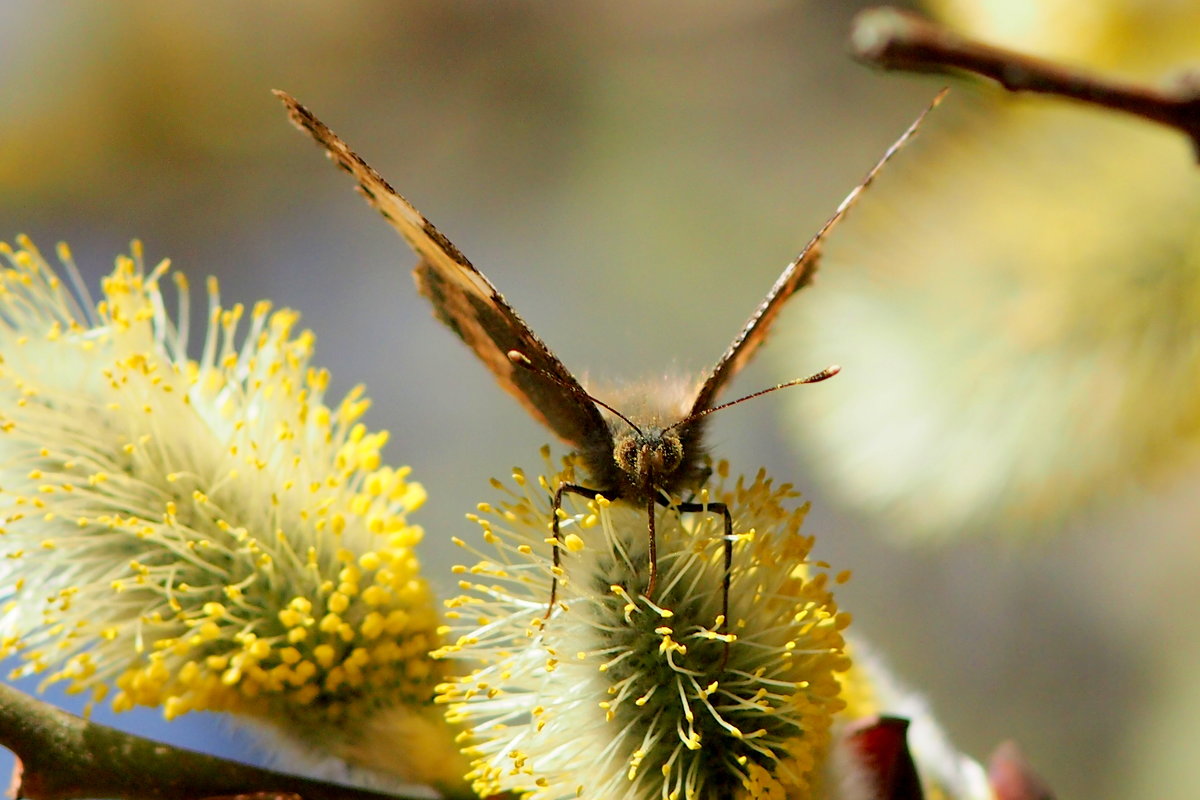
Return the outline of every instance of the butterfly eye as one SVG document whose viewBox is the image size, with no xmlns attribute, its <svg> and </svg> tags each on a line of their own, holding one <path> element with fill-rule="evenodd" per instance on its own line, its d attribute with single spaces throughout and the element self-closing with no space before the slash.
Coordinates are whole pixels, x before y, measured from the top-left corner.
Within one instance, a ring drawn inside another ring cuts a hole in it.
<svg viewBox="0 0 1200 800">
<path fill-rule="evenodd" d="M 673 473 L 681 464 L 684 455 L 683 446 L 678 434 L 675 430 L 666 430 L 656 444 L 655 448 L 661 459 L 661 470 L 664 475 Z"/>
<path fill-rule="evenodd" d="M 623 472 L 634 476 L 638 476 L 638 464 L 642 437 L 629 433 L 617 436 L 613 448 L 613 458 L 616 464 Z"/>
</svg>

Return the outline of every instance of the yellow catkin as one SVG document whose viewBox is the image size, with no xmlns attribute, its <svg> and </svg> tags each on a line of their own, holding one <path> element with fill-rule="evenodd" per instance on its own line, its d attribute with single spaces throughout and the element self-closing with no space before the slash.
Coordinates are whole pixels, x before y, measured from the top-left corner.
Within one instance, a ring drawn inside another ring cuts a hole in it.
<svg viewBox="0 0 1200 800">
<path fill-rule="evenodd" d="M 119 259 L 94 308 L 81 310 L 29 241 L 0 251 L 10 267 L 0 273 L 0 354 L 5 358 L 0 373 L 0 498 L 8 508 L 0 541 L 0 634 L 4 653 L 17 659 L 14 678 L 34 673 L 122 709 L 157 705 L 168 718 L 203 709 L 254 716 L 321 750 L 390 770 L 403 769 L 406 760 L 364 750 L 362 724 L 384 709 L 407 710 L 412 719 L 436 720 L 427 710 L 447 667 L 428 660 L 440 624 L 434 598 L 411 548 L 422 534 L 406 520 L 425 495 L 406 470 L 383 465 L 387 432 L 371 431 L 358 421 L 369 405 L 361 386 L 333 405 L 324 398 L 329 373 L 310 364 L 315 337 L 298 328 L 298 314 L 262 301 L 248 310 L 219 304 L 216 281 L 208 281 L 210 325 L 198 347 L 184 345 L 188 325 L 169 319 L 158 285 L 169 269 L 165 262 L 148 271 L 138 256 Z M 104 575 L 103 581 L 81 582 L 77 575 Z"/>
</svg>

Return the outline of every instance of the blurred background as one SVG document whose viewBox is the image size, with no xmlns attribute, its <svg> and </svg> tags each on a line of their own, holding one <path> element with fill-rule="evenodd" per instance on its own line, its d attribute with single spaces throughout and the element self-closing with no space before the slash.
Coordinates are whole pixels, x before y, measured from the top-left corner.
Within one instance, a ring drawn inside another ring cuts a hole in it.
<svg viewBox="0 0 1200 800">
<path fill-rule="evenodd" d="M 407 275 L 415 258 L 308 141 L 290 127 L 270 88 L 288 89 L 340 134 L 480 266 L 574 372 L 610 383 L 709 368 L 790 258 L 945 81 L 873 72 L 846 57 L 845 38 L 858 2 L 466 2 L 132 2 L 7 0 L 0 8 L 6 43 L 0 54 L 0 238 L 27 233 L 46 251 L 67 240 L 93 289 L 132 237 L 194 278 L 216 274 L 226 303 L 266 299 L 298 309 L 318 337 L 317 362 L 333 370 L 333 397 L 364 381 L 374 402 L 367 423 L 391 431 L 390 460 L 411 465 L 431 496 L 420 513 L 430 577 L 449 592 L 450 536 L 475 532 L 463 517 L 514 464 L 534 468 L 548 434 L 497 388 L 471 354 L 434 320 Z M 1011 737 L 1062 797 L 1193 797 L 1200 713 L 1198 589 L 1196 338 L 1200 174 L 1184 138 L 1131 119 L 1046 101 L 1005 98 L 993 88 L 954 81 L 955 90 L 829 243 L 819 284 L 793 300 L 781 332 L 728 396 L 841 363 L 843 376 L 724 412 L 712 421 L 712 449 L 744 473 L 764 466 L 813 501 L 806 529 L 833 567 L 855 572 L 840 601 L 902 679 L 926 694 L 956 744 L 978 758 Z M 921 8 L 976 35 L 1151 82 L 1200 52 L 1194 2 L 942 2 Z M 147 710 L 102 721 L 204 749 L 244 756 L 246 745 L 219 720 L 196 715 L 167 725 Z"/>
</svg>

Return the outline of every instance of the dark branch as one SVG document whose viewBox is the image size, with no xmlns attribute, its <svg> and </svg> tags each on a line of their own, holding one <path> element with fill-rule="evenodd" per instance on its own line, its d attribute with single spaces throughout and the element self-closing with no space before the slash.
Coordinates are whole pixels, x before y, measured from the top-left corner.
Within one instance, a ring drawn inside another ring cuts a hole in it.
<svg viewBox="0 0 1200 800">
<path fill-rule="evenodd" d="M 862 11 L 853 22 L 850 43 L 852 54 L 866 63 L 886 69 L 953 74 L 957 70 L 974 73 L 999 82 L 1006 90 L 1056 95 L 1134 115 L 1177 129 L 1189 137 L 1200 161 L 1200 83 L 1195 75 L 1185 75 L 1176 91 L 1170 92 L 1102 77 L 1060 64 L 969 39 L 911 12 L 883 7 Z"/>
<path fill-rule="evenodd" d="M 0 684 L 0 744 L 13 751 L 19 760 L 10 795 L 35 800 L 73 800 L 77 798 L 120 798 L 124 800 L 195 800 L 225 796 L 283 797 L 290 796 L 311 800 L 395 800 L 394 796 L 274 772 L 163 744 L 87 721 L 33 698 L 9 686 Z"/>
</svg>

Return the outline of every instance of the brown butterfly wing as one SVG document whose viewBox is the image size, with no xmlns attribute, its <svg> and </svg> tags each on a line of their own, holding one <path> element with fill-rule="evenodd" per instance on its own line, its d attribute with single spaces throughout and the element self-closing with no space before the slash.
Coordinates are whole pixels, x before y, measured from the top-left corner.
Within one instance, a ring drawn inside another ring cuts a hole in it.
<svg viewBox="0 0 1200 800">
<path fill-rule="evenodd" d="M 828 235 L 873 181 L 884 165 L 914 134 L 926 116 L 944 97 L 947 90 L 942 90 L 930 104 L 887 150 L 862 181 L 844 199 L 833 214 L 811 239 L 794 261 L 787 266 L 757 309 L 720 359 L 700 389 L 691 411 L 693 415 L 712 406 L 722 388 L 747 364 L 762 345 L 786 301 L 796 292 L 811 283 L 817 269 L 821 246 Z"/>
<path fill-rule="evenodd" d="M 435 315 L 456 333 L 492 372 L 500 385 L 540 421 L 565 441 L 576 446 L 594 445 L 598 437 L 610 436 L 597 408 L 586 396 L 574 377 L 509 305 L 488 279 L 444 236 L 431 223 L 324 124 L 289 94 L 276 90 L 275 94 L 282 100 L 293 123 L 324 147 L 330 159 L 356 179 L 361 194 L 385 217 L 421 258 L 413 274 L 420 291 L 433 303 Z M 515 349 L 527 357 L 534 368 L 515 365 L 506 354 Z"/>
<path fill-rule="evenodd" d="M 500 385 L 517 399 L 532 415 L 565 441 L 579 448 L 593 445 L 600 436 L 609 441 L 608 428 L 599 412 L 572 375 L 495 290 L 483 291 L 468 276 L 484 277 L 477 272 L 453 271 L 424 257 L 413 272 L 418 288 L 433 303 L 435 315 L 454 331 L 492 371 Z M 533 367 L 515 365 L 506 355 L 512 349 L 522 353 Z M 556 380 L 547 379 L 546 374 L 555 376 Z"/>
</svg>

